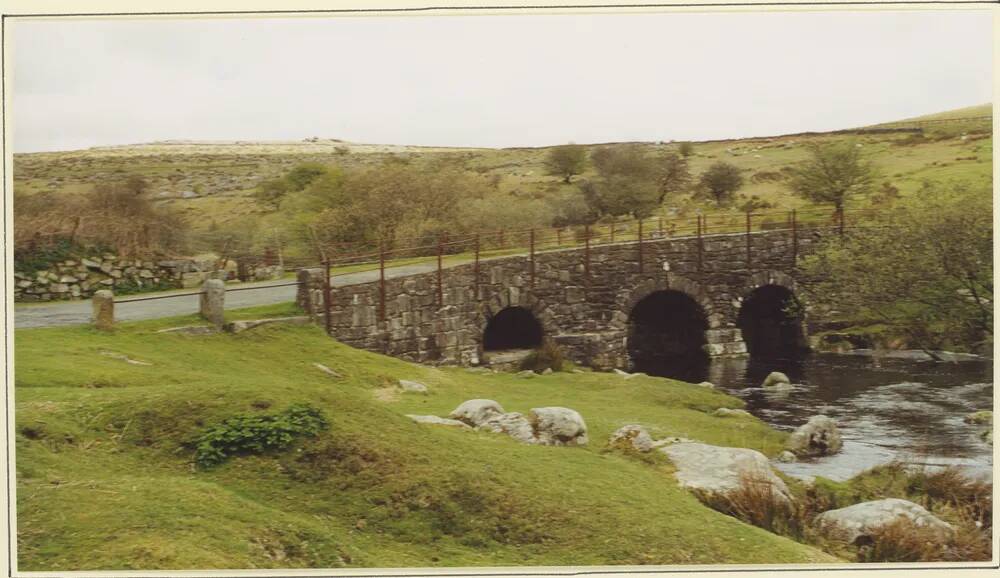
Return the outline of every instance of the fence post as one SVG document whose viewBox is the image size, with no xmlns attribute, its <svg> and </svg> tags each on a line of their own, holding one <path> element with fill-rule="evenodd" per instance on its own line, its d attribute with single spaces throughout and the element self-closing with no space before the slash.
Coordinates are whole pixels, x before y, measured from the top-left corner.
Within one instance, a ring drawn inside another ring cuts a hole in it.
<svg viewBox="0 0 1000 578">
<path fill-rule="evenodd" d="M 752 261 L 751 256 L 751 238 L 752 222 L 751 220 L 752 216 L 751 211 L 748 210 L 746 214 L 746 242 L 747 264 L 747 268 L 750 269 Z"/>
<path fill-rule="evenodd" d="M 438 304 L 439 308 L 443 306 L 443 290 L 442 267 L 443 243 L 442 238 L 439 234 L 438 238 L 437 251 L 437 282 Z"/>
<path fill-rule="evenodd" d="M 327 258 L 324 262 L 323 272 L 324 270 L 323 289 L 324 319 L 325 330 L 328 336 L 332 333 L 331 304 L 332 297 L 331 294 L 331 285 L 330 281 L 331 269 L 329 260 Z"/>
<path fill-rule="evenodd" d="M 103 289 L 94 293 L 92 300 L 93 321 L 96 329 L 104 331 L 109 331 L 113 329 L 114 321 L 114 296 L 111 290 Z"/>
<path fill-rule="evenodd" d="M 533 288 L 535 284 L 535 229 L 531 228 L 529 235 L 529 240 L 530 268 L 530 283 Z"/>
<path fill-rule="evenodd" d="M 479 300 L 480 266 L 480 234 L 476 233 L 475 238 L 474 252 L 475 256 L 474 263 L 474 300 Z"/>
<path fill-rule="evenodd" d="M 207 279 L 203 285 L 202 292 L 200 296 L 200 313 L 201 317 L 211 322 L 217 329 L 221 329 L 224 324 L 225 283 L 220 279 Z"/>
<path fill-rule="evenodd" d="M 590 226 L 588 223 L 585 227 L 585 236 L 584 259 L 584 269 L 585 277 L 589 282 L 590 276 Z"/>
<path fill-rule="evenodd" d="M 643 221 L 640 217 L 638 220 L 638 259 L 639 273 L 642 274 L 644 270 L 643 253 Z"/>
<path fill-rule="evenodd" d="M 839 232 L 840 236 L 844 236 L 845 224 L 845 217 L 844 208 L 842 207 L 838 207 L 839 225 Z"/>
<path fill-rule="evenodd" d="M 556 227 L 557 243 L 557 247 L 561 247 L 562 244 L 561 239 L 561 228 Z"/>
<path fill-rule="evenodd" d="M 385 256 L 384 243 L 380 243 L 379 252 L 379 289 L 380 307 L 379 312 L 380 320 L 384 322 L 386 318 L 386 297 L 385 274 Z"/>
<path fill-rule="evenodd" d="M 797 262 L 798 243 L 797 234 L 797 218 L 796 211 L 794 208 L 791 212 L 791 221 L 792 243 L 792 261 L 793 267 Z"/>
<path fill-rule="evenodd" d="M 658 219 L 658 227 L 661 238 L 664 232 L 664 221 L 662 216 L 661 215 Z"/>
<path fill-rule="evenodd" d="M 698 272 L 701 273 L 703 269 L 703 249 L 702 226 L 703 217 L 699 214 L 697 217 L 697 260 Z"/>
<path fill-rule="evenodd" d="M 505 230 L 501 229 L 498 231 L 499 241 L 499 249 L 504 249 L 504 231 Z"/>
</svg>

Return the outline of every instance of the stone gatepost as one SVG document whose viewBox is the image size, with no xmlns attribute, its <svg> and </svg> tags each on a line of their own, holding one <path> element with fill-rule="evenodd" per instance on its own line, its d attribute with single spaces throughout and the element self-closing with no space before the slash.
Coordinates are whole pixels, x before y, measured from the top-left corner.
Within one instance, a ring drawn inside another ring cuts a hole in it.
<svg viewBox="0 0 1000 578">
<path fill-rule="evenodd" d="M 200 296 L 200 316 L 211 322 L 217 329 L 221 329 L 224 322 L 225 283 L 219 279 L 210 279 L 204 282 L 202 294 Z"/>
<path fill-rule="evenodd" d="M 109 331 L 113 329 L 114 321 L 114 296 L 112 291 L 108 290 L 99 290 L 94 295 L 92 299 L 93 323 L 98 330 Z"/>
<path fill-rule="evenodd" d="M 305 268 L 298 270 L 297 277 L 298 284 L 296 300 L 297 306 L 304 310 L 308 315 L 313 316 L 320 312 L 322 308 L 322 297 L 324 268 Z"/>
</svg>

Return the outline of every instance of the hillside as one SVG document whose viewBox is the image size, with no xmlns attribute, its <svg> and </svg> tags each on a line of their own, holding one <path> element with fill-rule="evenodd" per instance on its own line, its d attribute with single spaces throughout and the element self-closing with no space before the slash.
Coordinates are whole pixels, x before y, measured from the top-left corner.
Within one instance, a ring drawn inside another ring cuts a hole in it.
<svg viewBox="0 0 1000 578">
<path fill-rule="evenodd" d="M 113 334 L 100 334 L 88 327 L 18 331 L 16 337 L 16 448 L 19 569 L 30 570 L 235 568 L 780 563 L 831 562 L 831 556 L 708 509 L 676 485 L 665 457 L 640 459 L 602 450 L 610 433 L 625 423 L 643 423 L 657 435 L 685 436 L 716 444 L 751 447 L 774 455 L 785 437 L 752 417 L 720 418 L 707 413 L 715 407 L 739 407 L 743 402 L 715 391 L 659 378 L 622 379 L 614 374 L 555 374 L 532 379 L 419 366 L 346 347 L 326 337 L 319 328 L 273 326 L 235 335 L 189 336 L 154 332 L 162 327 L 199 323 L 194 317 L 123 325 Z M 404 413 L 445 415 L 465 399 L 493 398 L 512 411 L 559 404 L 576 409 L 586 418 L 592 443 L 580 448 L 521 445 L 508 437 L 413 423 Z M 234 458 L 213 469 L 194 468 L 191 441 L 208 428 L 236 415 L 266 416 L 303 402 L 323 412 L 330 428 L 283 451 Z M 399 378 L 420 380 L 431 388 L 427 395 L 401 393 L 394 385 Z M 289 314 L 287 306 L 234 313 L 234 317 Z M 319 361 L 344 376 L 334 379 L 313 367 Z M 122 355 L 147 365 L 124 362 Z"/>
<path fill-rule="evenodd" d="M 37 191 L 80 192 L 97 183 L 126 174 L 141 174 L 150 181 L 152 197 L 186 212 L 196 227 L 204 227 L 213 220 L 220 223 L 235 222 L 249 214 L 265 214 L 269 211 L 254 200 L 251 194 L 259 181 L 280 175 L 298 163 L 313 162 L 349 167 L 374 166 L 392 158 L 430 169 L 444 162 L 481 175 L 499 189 L 519 196 L 545 198 L 576 185 L 561 183 L 558 177 L 546 176 L 546 148 L 472 149 L 360 144 L 328 139 L 309 139 L 299 142 L 203 142 L 175 141 L 52 153 L 19 154 L 14 156 L 14 186 L 17 193 L 30 194 Z M 695 176 L 720 159 L 742 168 L 746 183 L 741 193 L 772 203 L 777 208 L 803 207 L 803 201 L 790 195 L 783 183 L 786 177 L 784 170 L 807 157 L 806 144 L 843 139 L 854 139 L 879 169 L 879 181 L 895 186 L 903 196 L 919 190 L 925 180 L 960 180 L 976 184 L 992 182 L 992 122 L 977 118 L 991 115 L 991 105 L 980 105 L 912 119 L 889 122 L 855 132 L 791 135 L 696 143 L 689 165 Z M 674 143 L 642 143 L 651 152 L 677 149 Z M 684 202 L 681 198 L 668 199 L 666 209 Z"/>
</svg>

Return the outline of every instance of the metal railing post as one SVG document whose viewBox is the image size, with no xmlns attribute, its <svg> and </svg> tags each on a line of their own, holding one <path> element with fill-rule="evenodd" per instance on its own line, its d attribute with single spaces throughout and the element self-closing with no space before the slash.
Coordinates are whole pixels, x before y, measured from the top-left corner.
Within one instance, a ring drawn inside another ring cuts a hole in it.
<svg viewBox="0 0 1000 578">
<path fill-rule="evenodd" d="M 838 208 L 839 218 L 839 232 L 840 236 L 844 236 L 845 226 L 845 214 L 844 209 L 842 206 Z"/>
<path fill-rule="evenodd" d="M 530 283 L 533 288 L 535 284 L 535 229 L 531 228 L 529 235 L 529 239 L 530 271 Z"/>
<path fill-rule="evenodd" d="M 614 243 L 615 239 L 615 221 L 612 220 L 610 227 L 610 243 Z"/>
<path fill-rule="evenodd" d="M 556 228 L 557 243 L 557 247 L 561 247 L 562 244 L 561 239 L 561 228 Z"/>
<path fill-rule="evenodd" d="M 442 238 L 439 234 L 438 238 L 437 251 L 437 284 L 438 304 L 439 308 L 443 306 L 443 291 L 442 266 L 443 244 Z"/>
<path fill-rule="evenodd" d="M 752 216 L 751 211 L 748 210 L 746 214 L 746 245 L 747 267 L 748 269 L 751 268 L 752 261 L 751 252 L 751 238 L 752 222 L 751 220 Z"/>
<path fill-rule="evenodd" d="M 331 316 L 332 302 L 330 275 L 331 277 L 331 268 L 329 259 L 324 259 L 324 282 L 323 289 L 324 311 L 324 320 L 325 330 L 328 336 L 332 334 L 332 321 Z"/>
<path fill-rule="evenodd" d="M 386 317 L 386 298 L 385 275 L 385 258 L 384 243 L 380 243 L 379 252 L 379 313 L 380 321 L 385 321 Z"/>
<path fill-rule="evenodd" d="M 703 249 L 702 226 L 702 221 L 703 217 L 701 215 L 697 215 L 697 264 L 698 272 L 701 273 L 703 269 Z"/>
<path fill-rule="evenodd" d="M 797 224 L 797 218 L 796 211 L 794 208 L 791 212 L 791 221 L 792 243 L 792 261 L 793 267 L 797 262 L 798 245 Z"/>
<path fill-rule="evenodd" d="M 644 271 L 643 250 L 643 221 L 640 217 L 638 220 L 638 260 L 639 272 L 641 275 Z"/>
<path fill-rule="evenodd" d="M 475 254 L 474 267 L 474 299 L 478 301 L 479 297 L 480 271 L 480 235 L 477 233 L 475 237 L 475 243 L 474 250 Z"/>
</svg>

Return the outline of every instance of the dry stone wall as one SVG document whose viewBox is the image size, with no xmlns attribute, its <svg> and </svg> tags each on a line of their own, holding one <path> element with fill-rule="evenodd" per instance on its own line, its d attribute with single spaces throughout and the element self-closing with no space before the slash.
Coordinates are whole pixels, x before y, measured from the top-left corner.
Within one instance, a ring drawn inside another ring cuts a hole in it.
<svg viewBox="0 0 1000 578">
<path fill-rule="evenodd" d="M 626 343 L 629 313 L 642 298 L 660 289 L 686 292 L 700 304 L 709 322 L 706 350 L 712 356 L 739 355 L 747 352 L 735 320 L 742 301 L 754 288 L 769 284 L 783 285 L 794 291 L 793 245 L 800 255 L 817 241 L 819 233 L 799 234 L 795 242 L 788 231 L 754 233 L 749 238 L 742 234 L 649 241 L 642 243 L 642 269 L 637 243 L 591 247 L 589 269 L 583 249 L 562 250 L 537 254 L 533 265 L 528 257 L 508 257 L 480 262 L 478 277 L 473 263 L 443 270 L 439 304 L 437 272 L 386 280 L 385 287 L 385 312 L 380 311 L 380 286 L 378 282 L 332 288 L 330 331 L 336 339 L 353 346 L 423 363 L 474 364 L 481 362 L 483 332 L 490 318 L 506 307 L 517 306 L 530 310 L 542 324 L 546 336 L 554 340 L 573 361 L 600 368 L 627 366 Z M 298 304 L 322 313 L 322 274 L 317 270 L 312 276 L 303 272 Z"/>
</svg>

